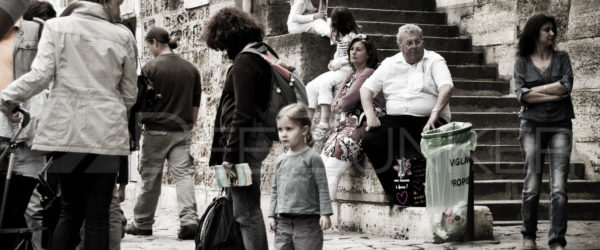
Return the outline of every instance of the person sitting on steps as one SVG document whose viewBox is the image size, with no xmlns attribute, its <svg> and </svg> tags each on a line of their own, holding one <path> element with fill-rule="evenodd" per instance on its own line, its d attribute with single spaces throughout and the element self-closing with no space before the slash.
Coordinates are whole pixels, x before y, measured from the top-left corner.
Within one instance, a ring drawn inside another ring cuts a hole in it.
<svg viewBox="0 0 600 250">
<path fill-rule="evenodd" d="M 306 85 L 308 99 L 309 117 L 312 121 L 315 110 L 320 106 L 320 120 L 315 127 L 313 132 L 316 141 L 320 141 L 326 139 L 328 134 L 331 130 L 329 124 L 331 104 L 333 97 L 334 87 L 343 81 L 352 71 L 348 55 L 348 45 L 358 33 L 358 27 L 352 14 L 349 9 L 342 7 L 333 10 L 331 18 L 331 40 L 336 43 L 336 51 L 333 58 L 328 65 L 329 71 L 325 72 L 314 79 Z"/>
</svg>

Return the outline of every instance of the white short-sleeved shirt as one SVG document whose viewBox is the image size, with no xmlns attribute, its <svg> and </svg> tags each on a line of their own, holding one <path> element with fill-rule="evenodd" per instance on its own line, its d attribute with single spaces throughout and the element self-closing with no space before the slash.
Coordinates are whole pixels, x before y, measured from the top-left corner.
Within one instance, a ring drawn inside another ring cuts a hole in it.
<svg viewBox="0 0 600 250">
<path fill-rule="evenodd" d="M 452 79 L 444 58 L 440 55 L 432 51 L 425 50 L 423 58 L 419 62 L 412 65 L 406 62 L 401 52 L 384 60 L 375 72 L 367 79 L 362 87 L 371 90 L 374 96 L 382 92 L 386 101 L 387 115 L 394 115 L 430 116 L 437 100 L 440 86 L 447 85 L 453 86 Z M 440 112 L 440 117 L 449 122 L 451 118 L 449 104 Z"/>
</svg>

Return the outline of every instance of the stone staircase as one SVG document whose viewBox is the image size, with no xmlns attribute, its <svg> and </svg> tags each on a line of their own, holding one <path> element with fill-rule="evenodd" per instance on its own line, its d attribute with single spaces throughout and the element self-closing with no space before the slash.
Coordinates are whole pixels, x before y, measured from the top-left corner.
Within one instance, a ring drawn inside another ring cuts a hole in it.
<svg viewBox="0 0 600 250">
<path fill-rule="evenodd" d="M 455 86 L 450 103 L 453 121 L 463 121 L 472 123 L 478 134 L 478 146 L 473 156 L 475 181 L 475 204 L 489 207 L 495 221 L 520 221 L 521 192 L 524 175 L 518 139 L 519 121 L 518 117 L 519 105 L 514 96 L 508 96 L 511 82 L 497 79 L 497 68 L 492 65 L 484 65 L 483 54 L 472 47 L 470 37 L 460 36 L 458 26 L 447 25 L 445 13 L 435 12 L 433 5 L 428 1 L 398 0 L 373 0 L 367 1 L 345 0 L 329 0 L 329 12 L 338 6 L 347 7 L 352 11 L 358 23 L 362 27 L 361 32 L 367 34 L 376 42 L 380 61 L 399 52 L 396 46 L 396 35 L 398 27 L 406 23 L 417 23 L 423 30 L 426 49 L 436 51 L 445 58 L 452 75 Z M 600 213 L 594 212 L 600 210 L 600 182 L 584 179 L 584 164 L 572 163 L 570 170 L 568 186 L 569 196 L 569 211 L 568 216 L 570 220 L 600 220 Z M 548 220 L 548 167 L 546 163 L 539 214 L 541 220 Z M 355 192 L 366 191 L 358 189 L 355 178 L 365 175 L 350 172 L 350 184 L 341 184 L 338 193 L 345 193 L 349 200 L 356 200 Z M 373 204 L 378 199 L 371 199 L 368 203 Z M 372 184 L 376 179 L 365 181 Z"/>
</svg>

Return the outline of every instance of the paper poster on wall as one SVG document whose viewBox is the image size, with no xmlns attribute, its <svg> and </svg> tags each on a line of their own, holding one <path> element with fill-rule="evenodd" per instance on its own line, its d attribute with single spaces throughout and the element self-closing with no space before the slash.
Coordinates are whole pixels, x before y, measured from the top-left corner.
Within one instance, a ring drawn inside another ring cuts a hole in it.
<svg viewBox="0 0 600 250">
<path fill-rule="evenodd" d="M 189 9 L 198 7 L 206 5 L 209 3 L 209 0 L 184 0 L 184 7 L 185 9 Z"/>
</svg>

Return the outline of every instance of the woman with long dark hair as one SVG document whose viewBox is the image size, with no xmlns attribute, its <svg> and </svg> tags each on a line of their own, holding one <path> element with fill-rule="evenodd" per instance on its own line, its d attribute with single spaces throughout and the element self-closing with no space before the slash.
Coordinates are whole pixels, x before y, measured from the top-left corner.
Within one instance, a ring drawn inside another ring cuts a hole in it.
<svg viewBox="0 0 600 250">
<path fill-rule="evenodd" d="M 550 185 L 550 228 L 548 233 L 549 245 L 551 249 L 563 249 L 566 244 L 565 234 L 567 227 L 567 192 L 566 188 L 572 145 L 572 125 L 571 121 L 574 117 L 574 111 L 570 95 L 573 85 L 573 73 L 569 56 L 566 52 L 555 50 L 557 33 L 557 28 L 555 18 L 540 14 L 529 18 L 520 37 L 518 45 L 517 59 L 514 66 L 514 76 L 516 97 L 522 106 L 520 114 L 520 137 L 521 150 L 524 157 L 524 168 L 526 175 L 523 186 L 522 210 L 523 224 L 521 231 L 524 239 L 523 244 L 523 249 L 536 249 L 537 214 L 539 201 L 540 189 L 543 174 L 545 154 L 549 156 Z"/>
<path fill-rule="evenodd" d="M 123 0 L 91 0 L 77 2 L 70 15 L 48 20 L 44 27 L 37 54 L 30 71 L 13 82 L 0 94 L 0 109 L 9 114 L 15 107 L 32 96 L 50 87 L 50 93 L 35 133 L 32 149 L 51 153 L 55 161 L 49 171 L 57 175 L 60 183 L 62 211 L 54 233 L 50 249 L 73 249 L 78 245 L 80 228 L 85 219 L 85 249 L 108 249 L 109 235 L 109 219 L 108 214 L 119 165 L 119 156 L 129 154 L 129 136 L 127 126 L 127 111 L 135 103 L 137 94 L 136 76 L 135 39 L 130 31 L 115 24 L 120 14 L 119 7 Z"/>
<path fill-rule="evenodd" d="M 360 120 L 363 109 L 360 99 L 360 89 L 365 81 L 375 70 L 378 64 L 377 51 L 373 41 L 365 35 L 359 33 L 348 45 L 348 59 L 353 70 L 340 85 L 337 93 L 331 105 L 331 111 L 340 113 L 336 128 L 334 130 L 328 138 L 324 146 L 321 156 L 325 165 L 327 176 L 331 201 L 334 200 L 339 180 L 342 175 L 358 160 L 362 157 L 361 141 L 365 134 L 367 125 L 366 119 Z M 383 112 L 384 99 L 381 93 L 374 100 L 374 105 L 378 114 Z"/>
</svg>

